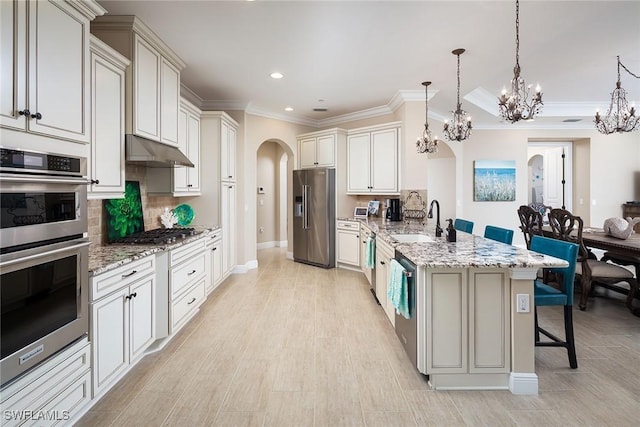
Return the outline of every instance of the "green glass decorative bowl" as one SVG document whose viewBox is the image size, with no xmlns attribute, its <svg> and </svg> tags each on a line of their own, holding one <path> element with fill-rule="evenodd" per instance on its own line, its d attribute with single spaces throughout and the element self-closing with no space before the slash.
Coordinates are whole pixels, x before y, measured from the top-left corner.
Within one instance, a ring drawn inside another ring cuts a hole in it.
<svg viewBox="0 0 640 427">
<path fill-rule="evenodd" d="M 190 205 L 186 204 L 182 204 L 174 208 L 173 212 L 177 220 L 177 224 L 184 227 L 189 225 L 193 220 L 195 215 L 193 209 Z"/>
</svg>

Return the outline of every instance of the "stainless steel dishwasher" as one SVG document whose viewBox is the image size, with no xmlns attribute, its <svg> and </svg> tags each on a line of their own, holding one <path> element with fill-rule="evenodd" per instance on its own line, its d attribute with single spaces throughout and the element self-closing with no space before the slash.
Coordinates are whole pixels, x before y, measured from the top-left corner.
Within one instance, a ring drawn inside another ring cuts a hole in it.
<svg viewBox="0 0 640 427">
<path fill-rule="evenodd" d="M 416 303 L 415 299 L 416 293 L 416 282 L 417 278 L 416 271 L 416 265 L 414 264 L 396 250 L 394 258 L 406 271 L 408 291 L 408 302 L 410 318 L 408 319 L 396 312 L 395 317 L 395 331 L 409 358 L 413 365 L 417 368 L 417 326 Z"/>
</svg>

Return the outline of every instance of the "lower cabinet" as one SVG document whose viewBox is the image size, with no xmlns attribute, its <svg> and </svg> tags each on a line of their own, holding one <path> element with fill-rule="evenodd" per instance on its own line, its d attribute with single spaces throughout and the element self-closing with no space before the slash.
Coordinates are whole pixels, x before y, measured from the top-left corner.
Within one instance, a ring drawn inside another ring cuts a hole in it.
<svg viewBox="0 0 640 427">
<path fill-rule="evenodd" d="M 39 426 L 72 425 L 73 421 L 81 415 L 91 399 L 91 385 L 92 381 L 90 359 L 91 349 L 87 339 L 83 338 L 50 358 L 1 390 L 0 395 L 0 405 L 2 409 L 2 426 L 30 425 Z"/>
<path fill-rule="evenodd" d="M 133 366 L 155 339 L 155 269 L 154 256 L 152 255 L 97 276 L 91 277 L 91 287 L 92 297 L 90 307 L 90 335 L 93 352 L 93 397 L 97 396 Z"/>
<path fill-rule="evenodd" d="M 207 258 L 211 256 L 208 250 L 206 239 L 199 239 L 170 251 L 169 260 L 169 334 L 173 335 L 195 315 L 206 297 L 207 265 Z"/>
<path fill-rule="evenodd" d="M 351 221 L 337 220 L 337 227 L 336 239 L 337 243 L 337 262 L 340 263 L 358 267 L 360 266 L 360 232 L 359 223 L 355 221 Z"/>
<path fill-rule="evenodd" d="M 392 325 L 395 325 L 395 310 L 391 301 L 387 296 L 388 285 L 391 273 L 390 265 L 395 253 L 395 250 L 381 239 L 376 239 L 376 266 L 375 270 L 376 278 L 376 296 Z"/>
<path fill-rule="evenodd" d="M 217 230 L 207 238 L 207 249 L 210 253 L 206 260 L 207 264 L 206 268 L 207 272 L 206 293 L 207 295 L 213 291 L 222 281 L 223 276 L 222 265 L 222 234 L 220 230 Z"/>
</svg>

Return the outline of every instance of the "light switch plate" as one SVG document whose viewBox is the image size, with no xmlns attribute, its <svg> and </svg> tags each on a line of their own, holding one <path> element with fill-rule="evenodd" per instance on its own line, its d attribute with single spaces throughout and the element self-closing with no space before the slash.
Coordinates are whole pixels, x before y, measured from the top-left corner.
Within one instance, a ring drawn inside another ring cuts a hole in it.
<svg viewBox="0 0 640 427">
<path fill-rule="evenodd" d="M 528 313 L 530 310 L 530 295 L 528 294 L 517 294 L 517 312 L 524 313 Z"/>
</svg>

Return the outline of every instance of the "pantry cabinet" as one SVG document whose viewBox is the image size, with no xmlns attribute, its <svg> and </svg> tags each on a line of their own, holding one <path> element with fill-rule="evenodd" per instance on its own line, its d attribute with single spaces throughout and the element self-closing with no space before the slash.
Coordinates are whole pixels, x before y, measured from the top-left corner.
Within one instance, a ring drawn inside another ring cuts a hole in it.
<svg viewBox="0 0 640 427">
<path fill-rule="evenodd" d="M 207 295 L 213 291 L 222 281 L 223 272 L 222 269 L 222 232 L 218 229 L 209 236 L 207 238 L 207 248 L 210 252 L 210 256 L 207 257 L 207 271 L 208 277 L 206 289 Z"/>
<path fill-rule="evenodd" d="M 46 1 L 0 1 L 0 12 L 2 20 L 0 39 L 1 49 L 0 126 L 20 131 L 83 143 L 90 143 L 90 89 L 89 30 L 90 20 L 107 12 L 95 1 L 76 2 Z"/>
<path fill-rule="evenodd" d="M 221 132 L 220 137 L 220 146 L 221 172 L 220 177 L 222 181 L 227 181 L 234 182 L 237 180 L 236 171 L 236 145 L 237 123 L 225 114 L 220 115 L 220 128 Z"/>
<path fill-rule="evenodd" d="M 222 246 L 222 263 L 223 279 L 230 275 L 236 263 L 236 245 L 237 225 L 235 212 L 237 193 L 236 184 L 231 182 L 223 182 L 221 186 L 220 200 L 221 218 L 221 226 L 223 231 Z"/>
<path fill-rule="evenodd" d="M 136 16 L 112 16 L 106 15 L 91 22 L 91 32 L 130 60 L 132 64 L 127 72 L 126 91 L 127 102 L 126 123 L 126 132 L 174 146 L 178 146 L 178 116 L 180 97 L 180 73 L 186 64 L 148 27 Z"/>
<path fill-rule="evenodd" d="M 96 397 L 106 390 L 136 363 L 155 339 L 155 256 L 151 255 L 91 278 L 90 337 L 92 346 L 93 376 L 93 396 Z"/>
<path fill-rule="evenodd" d="M 124 198 L 125 184 L 124 110 L 125 84 L 125 70 L 131 62 L 91 34 L 90 42 L 91 74 L 91 145 L 89 167 L 89 176 L 91 180 L 88 195 L 89 199 L 104 198 Z"/>
<path fill-rule="evenodd" d="M 346 132 L 341 129 L 332 129 L 304 134 L 297 136 L 298 152 L 298 168 L 332 167 L 336 166 L 337 147 L 340 142 L 344 143 Z"/>
<path fill-rule="evenodd" d="M 400 189 L 399 174 L 399 168 L 400 154 L 399 150 L 400 132 L 400 121 L 388 124 L 350 130 L 347 137 L 347 194 L 398 194 Z"/>
</svg>

